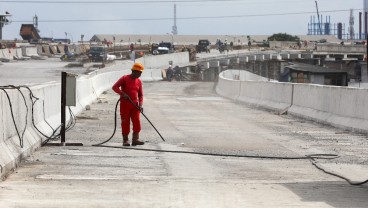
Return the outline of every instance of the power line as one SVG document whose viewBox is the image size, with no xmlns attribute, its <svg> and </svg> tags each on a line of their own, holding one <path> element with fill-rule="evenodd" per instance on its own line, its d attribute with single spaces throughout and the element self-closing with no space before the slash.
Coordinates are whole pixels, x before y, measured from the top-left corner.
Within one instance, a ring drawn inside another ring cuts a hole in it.
<svg viewBox="0 0 368 208">
<path fill-rule="evenodd" d="M 257 17 L 262 17 L 277 16 L 298 15 L 310 14 L 314 14 L 316 12 L 312 11 L 314 12 L 303 12 L 283 13 L 261 14 L 257 14 L 237 15 L 215 16 L 190 17 L 177 17 L 177 20 L 186 20 L 205 19 L 213 19 L 232 18 L 236 18 Z M 173 20 L 173 18 L 171 17 L 167 17 L 162 18 L 140 18 L 118 19 L 77 19 L 65 20 L 67 19 L 59 20 L 39 20 L 39 22 L 49 22 L 53 23 L 68 22 L 112 22 L 133 21 L 156 21 Z M 330 10 L 322 11 L 320 12 L 326 13 L 330 13 L 343 12 L 350 11 L 350 9 L 346 10 Z M 30 22 L 32 21 L 26 20 L 14 20 L 11 22 Z"/>
<path fill-rule="evenodd" d="M 275 2 L 271 0 L 264 0 L 264 2 L 262 2 L 254 0 L 140 0 L 134 1 L 130 0 L 122 1 L 124 0 L 116 1 L 97 1 L 99 0 L 93 1 L 65 1 L 36 0 L 32 0 L 28 1 L 22 0 L 15 0 L 11 1 L 5 0 L 0 0 L 0 2 L 9 3 L 19 3 L 26 4 L 24 3 L 33 4 L 146 4 L 150 3 L 154 4 L 159 3 L 206 3 L 211 2 L 218 3 L 228 3 L 232 2 L 235 3 L 235 2 L 239 3 L 252 4 L 256 3 L 260 4 L 267 3 L 267 4 L 274 3 L 280 4 L 281 3 L 289 3 L 287 4 L 293 3 L 304 2 L 304 0 L 280 0 L 276 2 Z"/>
<path fill-rule="evenodd" d="M 238 2 L 243 0 L 154 0 L 152 1 L 146 0 L 130 1 L 132 0 L 124 1 L 60 1 L 40 0 L 25 1 L 19 0 L 8 1 L 4 0 L 0 0 L 0 2 L 13 3 L 24 3 L 51 4 L 86 4 L 84 3 L 93 4 L 130 4 L 157 3 L 187 3 L 200 2 L 198 3 L 205 2 Z"/>
</svg>

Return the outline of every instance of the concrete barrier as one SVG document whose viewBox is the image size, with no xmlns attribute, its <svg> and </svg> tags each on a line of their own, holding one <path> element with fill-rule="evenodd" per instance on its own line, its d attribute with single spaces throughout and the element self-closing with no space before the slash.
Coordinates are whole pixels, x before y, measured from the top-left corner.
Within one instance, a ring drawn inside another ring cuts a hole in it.
<svg viewBox="0 0 368 208">
<path fill-rule="evenodd" d="M 0 112 L 1 110 L 0 129 L 0 156 L 1 178 L 5 176 L 15 168 L 21 159 L 27 156 L 41 145 L 41 141 L 40 136 L 32 126 L 32 119 L 31 110 L 32 102 L 30 98 L 28 90 L 24 89 L 20 91 L 24 93 L 24 98 L 18 90 L 12 89 L 13 90 L 0 91 Z M 40 99 L 34 106 L 34 121 L 38 129 L 47 134 L 49 134 L 54 130 L 45 122 L 48 121 L 56 127 L 56 122 L 53 121 L 60 110 L 60 105 L 54 105 L 61 100 L 54 97 L 60 94 L 60 87 L 56 85 L 45 85 L 45 86 L 32 87 L 33 94 Z M 20 140 L 13 122 L 13 117 L 17 127 L 18 131 L 23 140 Z M 43 111 L 43 100 L 45 103 L 46 109 Z M 11 105 L 8 103 L 10 99 Z"/>
<path fill-rule="evenodd" d="M 1 61 L 10 62 L 8 61 L 13 60 L 13 56 L 9 54 L 11 54 L 11 50 L 13 49 L 9 49 L 5 48 L 7 49 L 0 49 L 0 57 Z"/>
<path fill-rule="evenodd" d="M 34 151 L 41 146 L 41 144 L 45 139 L 36 129 L 32 124 L 31 106 L 32 102 L 28 90 L 21 88 L 24 95 L 24 99 L 18 90 L 12 89 L 7 89 L 6 91 L 12 104 L 12 110 L 10 108 L 7 95 L 4 91 L 0 90 L 0 174 L 1 178 L 6 177 L 10 172 L 16 168 L 20 160 L 28 156 Z M 106 90 L 110 89 L 112 86 L 122 75 L 130 73 L 133 62 L 127 61 L 120 64 L 114 65 L 81 77 L 77 78 L 77 106 L 71 108 L 74 114 L 81 112 L 86 106 L 92 102 L 102 93 Z M 37 128 L 46 135 L 50 135 L 60 124 L 60 93 L 61 87 L 59 83 L 39 85 L 30 88 L 35 96 L 40 99 L 35 103 L 33 119 Z M 189 65 L 189 57 L 187 53 L 179 53 L 170 55 L 154 56 L 148 59 L 156 58 L 159 60 L 146 60 L 145 65 L 146 69 L 142 75 L 142 80 L 154 80 L 161 75 L 161 70 L 159 67 L 167 66 L 169 61 L 173 61 L 175 65 Z M 19 137 L 17 131 L 13 122 L 13 118 L 22 137 L 24 131 L 22 142 L 19 141 Z M 25 51 L 31 54 L 36 50 L 35 48 Z M 69 115 L 67 112 L 67 120 L 70 120 Z M 14 117 L 10 116 L 13 110 Z M 27 102 L 27 108 L 24 101 L 24 100 Z"/>
<path fill-rule="evenodd" d="M 275 110 L 287 111 L 289 114 L 313 120 L 340 128 L 364 133 L 368 133 L 368 113 L 367 109 L 368 97 L 368 89 L 329 86 L 306 84 L 298 84 L 258 81 L 251 81 L 251 77 L 236 75 L 238 70 L 229 70 L 221 73 L 216 88 L 216 92 L 223 96 L 234 100 Z M 239 79 L 234 80 L 234 77 L 239 77 Z"/>
<path fill-rule="evenodd" d="M 222 75 L 225 73 L 220 73 L 220 77 L 216 86 L 216 92 L 220 95 L 227 98 L 235 100 L 237 100 L 239 96 L 241 84 L 241 81 L 237 80 L 234 80 L 226 78 Z"/>
<path fill-rule="evenodd" d="M 189 53 L 187 52 L 181 52 L 179 53 L 174 53 L 162 55 L 150 56 L 144 56 L 138 59 L 135 61 L 141 63 L 145 66 L 145 70 L 141 77 L 142 81 L 156 81 L 161 80 L 163 79 L 161 70 L 164 69 L 168 68 L 169 64 L 171 61 L 173 66 L 185 66 L 189 65 L 190 62 L 189 57 Z"/>
<path fill-rule="evenodd" d="M 183 66 L 188 64 L 189 62 L 189 53 L 187 52 L 182 52 L 178 53 L 174 53 L 162 55 L 154 56 L 144 56 L 138 59 L 136 59 L 136 62 L 140 62 L 141 63 L 145 66 L 149 66 L 149 68 L 162 68 L 162 67 L 166 68 L 169 66 L 169 62 L 172 62 L 173 67 L 174 66 L 178 65 L 179 66 Z"/>
<path fill-rule="evenodd" d="M 64 45 L 58 45 L 56 46 L 57 48 L 58 53 L 63 54 L 65 54 L 64 47 Z"/>
<path fill-rule="evenodd" d="M 368 89 L 363 89 L 343 87 L 339 87 L 315 85 L 295 84 L 294 89 L 293 104 L 289 111 L 290 114 L 296 115 L 304 118 L 316 120 L 322 123 L 329 124 L 337 127 L 360 132 L 368 132 L 368 112 L 367 108 L 368 98 Z"/>
<path fill-rule="evenodd" d="M 317 47 L 317 52 L 321 52 L 336 53 L 347 54 L 345 53 L 362 54 L 366 54 L 367 52 L 367 46 L 363 45 L 349 45 L 331 44 L 318 44 Z"/>
<path fill-rule="evenodd" d="M 31 58 L 29 57 L 24 57 L 22 54 L 22 50 L 21 48 L 17 48 L 14 50 L 14 54 L 13 58 L 16 60 L 28 60 Z"/>
<path fill-rule="evenodd" d="M 265 107 L 272 110 L 281 111 L 286 109 L 291 106 L 292 91 L 292 84 L 284 84 L 280 85 L 279 83 L 262 81 L 247 81 L 245 82 L 241 82 L 240 92 L 237 100 L 243 102 L 258 106 Z"/>
<path fill-rule="evenodd" d="M 38 51 L 39 50 L 35 47 L 31 47 L 23 46 L 22 49 L 22 55 L 25 56 L 31 57 L 32 56 L 39 56 Z"/>
</svg>

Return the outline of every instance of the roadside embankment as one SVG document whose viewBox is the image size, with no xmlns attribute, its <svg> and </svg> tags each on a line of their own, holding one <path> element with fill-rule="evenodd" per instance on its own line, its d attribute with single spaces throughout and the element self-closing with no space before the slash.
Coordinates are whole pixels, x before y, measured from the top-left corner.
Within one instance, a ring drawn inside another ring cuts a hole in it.
<svg viewBox="0 0 368 208">
<path fill-rule="evenodd" d="M 1 88 L 5 90 L 0 90 L 0 177 L 4 178 L 14 170 L 22 159 L 28 156 L 39 147 L 45 139 L 37 130 L 37 129 L 46 135 L 50 135 L 60 126 L 61 94 L 61 88 L 60 83 L 49 83 L 41 85 L 31 86 L 28 89 L 23 87 L 19 89 Z M 70 108 L 75 115 L 84 110 L 85 106 L 93 102 L 102 93 L 111 87 L 118 78 L 125 74 L 129 74 L 132 61 L 124 61 L 124 62 L 99 70 L 77 79 L 76 92 L 77 106 Z M 161 74 L 161 69 L 167 67 L 170 61 L 177 65 L 189 65 L 189 57 L 188 53 L 176 53 L 172 54 L 157 56 L 148 56 L 135 60 L 144 64 L 146 69 L 140 78 L 144 81 L 158 80 L 162 79 Z M 67 121 L 70 117 L 67 110 Z"/>
<path fill-rule="evenodd" d="M 284 83 L 272 82 L 255 78 L 250 72 L 235 70 L 229 70 L 221 73 L 216 88 L 216 92 L 221 95 L 230 99 L 265 108 L 277 111 L 281 113 L 285 113 L 312 120 L 325 124 L 331 125 L 340 128 L 364 133 L 368 133 L 368 113 L 366 104 L 368 103 L 368 89 L 362 89 L 356 88 L 331 86 L 308 84 Z"/>
</svg>

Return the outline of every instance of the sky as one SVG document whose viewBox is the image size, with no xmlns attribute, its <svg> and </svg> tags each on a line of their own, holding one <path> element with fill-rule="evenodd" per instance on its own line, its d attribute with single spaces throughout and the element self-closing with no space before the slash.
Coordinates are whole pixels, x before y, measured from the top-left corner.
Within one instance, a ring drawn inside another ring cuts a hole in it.
<svg viewBox="0 0 368 208">
<path fill-rule="evenodd" d="M 3 27 L 3 40 L 21 39 L 19 32 L 22 24 L 32 24 L 34 15 L 38 16 L 38 28 L 42 37 L 68 38 L 78 42 L 84 34 L 84 40 L 89 40 L 94 34 L 164 34 L 171 33 L 174 22 L 174 4 L 176 4 L 177 12 L 177 21 L 178 35 L 271 35 L 277 33 L 287 33 L 293 35 L 306 35 L 311 16 L 317 13 L 315 0 L 179 0 L 175 1 L 165 0 L 26 0 L 20 1 L 16 0 L 6 1 L 0 0 L 0 14 L 4 14 L 6 11 L 12 14 L 12 23 Z M 363 0 L 318 0 L 318 9 L 325 22 L 325 16 L 331 16 L 331 23 L 343 22 L 348 31 L 349 23 L 350 9 L 354 9 L 355 23 L 355 31 L 358 32 L 358 17 L 363 8 Z"/>
</svg>

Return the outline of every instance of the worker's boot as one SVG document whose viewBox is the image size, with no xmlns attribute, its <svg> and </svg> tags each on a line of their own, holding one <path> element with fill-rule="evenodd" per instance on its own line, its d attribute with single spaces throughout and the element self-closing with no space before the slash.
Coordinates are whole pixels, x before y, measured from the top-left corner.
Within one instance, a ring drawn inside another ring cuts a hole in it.
<svg viewBox="0 0 368 208">
<path fill-rule="evenodd" d="M 132 146 L 141 145 L 145 144 L 143 143 L 145 142 L 140 141 L 139 138 L 139 133 L 133 133 Z"/>
<path fill-rule="evenodd" d="M 123 146 L 130 146 L 128 135 L 124 135 L 123 133 Z"/>
</svg>

